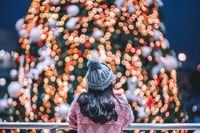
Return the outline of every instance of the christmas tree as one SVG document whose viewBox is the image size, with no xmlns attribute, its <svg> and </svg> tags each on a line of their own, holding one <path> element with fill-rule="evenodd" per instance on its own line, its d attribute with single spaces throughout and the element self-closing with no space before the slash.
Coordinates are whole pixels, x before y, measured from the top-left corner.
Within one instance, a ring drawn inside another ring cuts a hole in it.
<svg viewBox="0 0 200 133">
<path fill-rule="evenodd" d="M 117 89 L 125 93 L 133 109 L 135 117 L 135 122 L 155 123 L 174 122 L 185 122 L 184 114 L 182 113 L 178 93 L 176 70 L 178 63 L 173 51 L 169 48 L 169 44 L 163 33 L 165 29 L 160 14 L 160 7 L 164 4 L 159 0 L 33 0 L 28 10 L 27 15 L 15 24 L 20 36 L 18 49 L 14 56 L 19 70 L 17 79 L 10 84 L 10 96 L 14 99 L 13 104 L 12 111 L 7 112 L 7 117 L 5 114 L 0 116 L 3 120 L 10 121 L 58 122 L 65 121 L 68 109 L 74 97 L 83 91 L 85 91 L 86 83 L 84 79 L 87 69 L 86 62 L 91 58 L 97 58 L 102 62 L 106 62 L 111 67 L 115 74 L 115 80 L 114 89 Z"/>
</svg>

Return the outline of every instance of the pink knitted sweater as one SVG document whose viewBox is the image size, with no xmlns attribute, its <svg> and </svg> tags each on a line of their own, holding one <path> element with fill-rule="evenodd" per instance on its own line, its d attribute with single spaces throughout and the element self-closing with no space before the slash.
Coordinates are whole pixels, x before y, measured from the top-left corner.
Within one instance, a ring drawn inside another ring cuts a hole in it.
<svg viewBox="0 0 200 133">
<path fill-rule="evenodd" d="M 123 128 L 128 126 L 132 121 L 133 117 L 133 113 L 130 106 L 127 102 L 126 100 L 121 97 L 116 97 L 114 100 L 115 106 L 118 116 L 118 120 L 116 121 L 113 120 L 108 122 L 103 125 L 102 125 L 95 123 L 88 118 L 84 116 L 83 115 L 80 111 L 80 108 L 78 103 L 77 102 L 77 98 L 75 98 L 71 105 L 71 107 L 68 116 L 69 127 L 74 130 L 77 130 L 78 132 L 79 133 L 123 133 Z"/>
</svg>

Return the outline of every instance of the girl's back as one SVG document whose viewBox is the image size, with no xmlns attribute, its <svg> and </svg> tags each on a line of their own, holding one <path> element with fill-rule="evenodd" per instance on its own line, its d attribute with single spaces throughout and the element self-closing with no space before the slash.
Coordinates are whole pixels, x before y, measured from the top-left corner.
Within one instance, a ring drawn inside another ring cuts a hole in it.
<svg viewBox="0 0 200 133">
<path fill-rule="evenodd" d="M 116 96 L 113 100 L 115 104 L 115 110 L 117 111 L 118 117 L 117 121 L 112 120 L 103 124 L 95 123 L 87 117 L 83 115 L 80 111 L 80 107 L 78 103 L 77 102 L 77 98 L 75 98 L 71 105 L 71 108 L 69 112 L 68 119 L 68 121 L 71 129 L 79 131 L 77 132 L 80 133 L 122 133 L 123 128 L 128 126 L 132 120 L 133 118 L 133 114 L 130 106 L 125 99 L 121 98 L 123 97 Z"/>
</svg>

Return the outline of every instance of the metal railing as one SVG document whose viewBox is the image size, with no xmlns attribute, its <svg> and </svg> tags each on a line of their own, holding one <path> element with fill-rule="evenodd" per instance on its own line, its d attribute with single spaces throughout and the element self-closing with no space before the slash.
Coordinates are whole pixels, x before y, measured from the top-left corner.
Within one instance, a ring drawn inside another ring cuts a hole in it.
<svg viewBox="0 0 200 133">
<path fill-rule="evenodd" d="M 156 123 L 157 124 L 151 123 L 131 123 L 128 127 L 124 129 L 125 131 L 132 130 L 200 130 L 200 123 L 164 123 L 160 124 Z M 56 129 L 69 129 L 69 124 L 67 123 L 46 123 L 28 122 L 1 122 L 0 125 L 0 129 L 48 129 L 51 131 L 49 132 L 55 133 L 56 131 Z"/>
</svg>

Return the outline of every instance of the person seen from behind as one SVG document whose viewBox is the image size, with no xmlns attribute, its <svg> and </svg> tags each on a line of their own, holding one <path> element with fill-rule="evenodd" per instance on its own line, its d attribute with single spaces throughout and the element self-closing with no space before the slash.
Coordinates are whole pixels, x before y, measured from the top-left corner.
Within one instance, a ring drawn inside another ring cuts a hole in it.
<svg viewBox="0 0 200 133">
<path fill-rule="evenodd" d="M 87 82 L 87 92 L 83 92 L 73 100 L 68 114 L 68 118 L 69 126 L 72 130 L 76 130 L 79 133 L 123 133 L 123 128 L 127 127 L 131 123 L 133 119 L 133 113 L 130 106 L 125 98 L 124 94 L 119 95 L 119 93 L 114 94 L 113 85 L 113 73 L 110 67 L 104 63 L 101 63 L 95 59 L 92 59 L 88 61 L 87 65 L 89 69 L 86 74 L 85 78 Z"/>
</svg>

